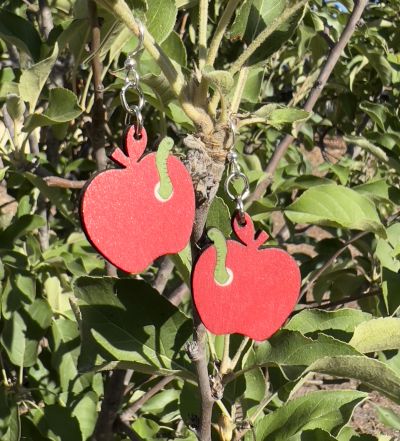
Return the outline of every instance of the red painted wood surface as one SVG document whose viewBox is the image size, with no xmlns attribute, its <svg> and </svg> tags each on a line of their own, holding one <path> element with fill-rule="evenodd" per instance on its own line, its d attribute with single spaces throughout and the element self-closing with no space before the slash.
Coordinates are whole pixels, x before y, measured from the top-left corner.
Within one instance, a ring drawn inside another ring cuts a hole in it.
<svg viewBox="0 0 400 441">
<path fill-rule="evenodd" d="M 255 236 L 254 224 L 247 213 L 245 226 L 240 226 L 235 216 L 233 220 L 233 228 L 241 242 L 234 240 L 227 240 L 227 253 L 226 266 L 232 273 L 231 282 L 224 286 L 218 285 L 214 279 L 214 270 L 216 262 L 216 252 L 214 246 L 209 246 L 200 256 L 195 265 L 192 277 L 192 290 L 195 304 L 201 319 L 208 330 L 217 335 L 238 333 L 260 341 L 268 338 L 280 328 L 293 310 L 297 302 L 301 282 L 300 271 L 294 259 L 286 252 L 280 249 L 272 248 L 258 249 L 269 238 L 264 231 Z"/>
<path fill-rule="evenodd" d="M 135 128 L 131 126 L 126 135 L 125 146 L 126 153 L 120 149 L 115 149 L 110 158 L 123 167 L 119 169 L 110 169 L 96 174 L 84 188 L 80 208 L 82 225 L 87 238 L 100 254 L 119 269 L 129 273 L 141 273 L 158 257 L 179 252 L 187 245 L 193 227 L 195 206 L 193 185 L 189 174 L 184 165 L 175 157 L 170 155 L 167 161 L 168 173 L 173 185 L 173 194 L 166 202 L 156 197 L 156 187 L 159 181 L 154 152 L 142 157 L 147 143 L 147 135 L 144 128 L 140 139 L 134 139 Z"/>
</svg>

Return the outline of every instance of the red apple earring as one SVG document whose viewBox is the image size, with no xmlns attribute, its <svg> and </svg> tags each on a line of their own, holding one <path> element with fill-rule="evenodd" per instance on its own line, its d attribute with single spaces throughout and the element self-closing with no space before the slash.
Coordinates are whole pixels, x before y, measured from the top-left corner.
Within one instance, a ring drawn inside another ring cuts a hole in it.
<svg viewBox="0 0 400 441">
<path fill-rule="evenodd" d="M 144 105 L 144 96 L 139 84 L 136 56 L 143 50 L 144 30 L 143 25 L 139 23 L 140 35 L 138 48 L 127 57 L 125 64 L 126 73 L 125 84 L 121 91 L 121 100 L 128 117 L 128 126 L 125 137 L 125 150 L 116 148 L 111 155 L 111 159 L 121 167 L 100 172 L 94 176 L 84 188 L 81 200 L 80 211 L 83 229 L 88 239 L 100 254 L 119 269 L 129 273 L 139 273 L 146 269 L 155 259 L 163 255 L 177 253 L 187 246 L 193 226 L 195 205 L 193 185 L 189 174 L 184 165 L 170 153 L 174 143 L 171 138 L 163 138 L 156 153 L 151 153 L 143 156 L 147 143 L 147 134 L 143 124 L 142 109 Z M 137 105 L 129 106 L 126 96 L 129 89 L 137 93 L 139 100 Z M 129 125 L 131 114 L 136 118 L 135 125 Z"/>
<path fill-rule="evenodd" d="M 231 151 L 228 155 L 229 173 L 225 183 L 225 190 L 229 197 L 236 202 L 236 212 L 232 219 L 233 229 L 239 240 L 226 240 L 220 231 L 214 228 L 208 231 L 208 236 L 213 243 L 204 250 L 195 264 L 192 276 L 192 291 L 195 305 L 202 321 L 207 329 L 216 335 L 237 333 L 245 335 L 256 340 L 263 340 L 269 337 L 281 327 L 292 311 L 297 302 L 301 282 L 300 271 L 294 259 L 286 251 L 275 248 L 259 249 L 268 239 L 268 235 L 263 231 L 256 233 L 251 218 L 244 210 L 243 201 L 249 192 L 249 184 L 237 161 L 237 152 Z M 234 194 L 231 190 L 231 184 L 236 180 L 243 180 L 244 188 L 241 194 Z"/>
</svg>

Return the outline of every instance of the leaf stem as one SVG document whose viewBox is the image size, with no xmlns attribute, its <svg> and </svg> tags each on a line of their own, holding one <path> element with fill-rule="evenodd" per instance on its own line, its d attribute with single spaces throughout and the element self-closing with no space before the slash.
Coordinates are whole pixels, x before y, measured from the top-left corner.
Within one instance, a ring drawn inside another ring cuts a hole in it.
<svg viewBox="0 0 400 441">
<path fill-rule="evenodd" d="M 224 342 L 223 355 L 220 368 L 220 374 L 223 375 L 228 371 L 231 369 L 231 361 L 229 356 L 230 342 L 230 335 L 228 334 L 224 336 Z"/>
<path fill-rule="evenodd" d="M 244 337 L 237 351 L 232 359 L 231 364 L 231 370 L 233 370 L 235 369 L 244 350 L 249 340 L 250 340 L 249 337 Z"/>
<path fill-rule="evenodd" d="M 266 40 L 270 35 L 274 32 L 293 15 L 306 4 L 309 0 L 301 0 L 294 3 L 294 5 L 290 7 L 285 9 L 283 13 L 277 18 L 259 34 L 232 65 L 229 71 L 232 75 L 240 71 L 244 65 L 255 52 Z"/>
<path fill-rule="evenodd" d="M 244 90 L 248 78 L 249 70 L 249 66 L 245 66 L 240 70 L 239 74 L 238 79 L 232 100 L 231 107 L 231 113 L 237 113 L 237 112 L 239 108 L 242 97 Z"/>
<path fill-rule="evenodd" d="M 199 69 L 202 70 L 206 64 L 207 46 L 207 33 L 208 11 L 208 6 L 209 0 L 199 0 L 199 30 L 198 41 L 199 63 Z"/>
<path fill-rule="evenodd" d="M 241 0 L 229 0 L 219 21 L 216 29 L 212 39 L 210 45 L 207 57 L 206 64 L 207 65 L 213 66 L 215 62 L 222 39 L 226 32 L 228 26 Z"/>
</svg>

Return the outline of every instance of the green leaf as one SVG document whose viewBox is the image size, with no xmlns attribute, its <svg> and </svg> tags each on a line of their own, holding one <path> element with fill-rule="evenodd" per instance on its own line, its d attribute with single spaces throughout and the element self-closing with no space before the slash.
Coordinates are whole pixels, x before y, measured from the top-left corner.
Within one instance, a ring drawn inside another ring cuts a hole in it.
<svg viewBox="0 0 400 441">
<path fill-rule="evenodd" d="M 296 5 L 296 0 L 252 0 L 249 12 L 246 5 L 240 10 L 243 15 L 240 19 L 240 25 L 233 29 L 232 38 L 238 38 L 242 33 L 243 25 L 246 20 L 246 28 L 243 39 L 248 46 L 264 29 L 269 27 L 276 22 L 282 21 L 283 14 L 290 8 Z M 281 22 L 276 31 L 272 33 L 256 51 L 249 61 L 249 65 L 251 65 L 267 59 L 271 55 L 279 49 L 290 39 L 303 17 L 305 6 L 299 9 L 285 21 Z"/>
<path fill-rule="evenodd" d="M 310 113 L 301 109 L 291 108 L 282 108 L 273 110 L 268 120 L 269 124 L 275 127 L 279 127 L 284 124 L 289 124 L 298 123 L 306 120 L 310 117 Z"/>
<path fill-rule="evenodd" d="M 285 327 L 285 329 L 302 332 L 302 334 L 313 333 L 317 331 L 338 330 L 348 333 L 353 333 L 357 326 L 372 318 L 371 314 L 355 309 L 349 309 L 346 308 L 335 311 L 327 311 L 315 309 L 311 310 L 304 310 L 294 316 Z"/>
<path fill-rule="evenodd" d="M 162 43 L 170 35 L 174 28 L 176 22 L 177 12 L 177 8 L 174 0 L 165 0 L 161 1 L 157 0 L 147 0 L 148 9 L 146 13 L 146 27 L 150 34 L 154 37 L 158 44 Z"/>
<path fill-rule="evenodd" d="M 360 109 L 364 111 L 384 132 L 385 130 L 385 122 L 387 117 L 390 113 L 388 109 L 385 105 L 366 101 L 364 101 L 359 104 Z"/>
<path fill-rule="evenodd" d="M 11 408 L 11 418 L 9 422 L 9 425 L 8 430 L 2 439 L 2 441 L 20 441 L 21 437 L 21 428 L 20 417 L 18 407 L 19 406 L 15 405 Z"/>
<path fill-rule="evenodd" d="M 19 84 L 19 92 L 22 99 L 29 103 L 29 107 L 31 114 L 35 109 L 36 105 L 42 90 L 51 71 L 51 70 L 55 63 L 58 56 L 58 46 L 56 42 L 52 53 L 49 57 L 33 65 L 28 70 L 23 70 Z"/>
<path fill-rule="evenodd" d="M 268 341 L 260 343 L 255 349 L 256 359 L 254 367 L 259 367 L 273 365 L 277 365 L 283 368 L 286 377 L 290 379 L 298 379 L 305 368 L 315 361 L 331 355 L 351 355 L 363 357 L 358 351 L 351 346 L 332 337 L 319 333 L 317 339 L 312 339 L 304 336 L 296 331 L 281 330 Z"/>
<path fill-rule="evenodd" d="M 304 431 L 319 428 L 324 430 L 330 433 L 335 434 L 348 422 L 352 414 L 354 407 L 367 397 L 366 393 L 355 391 L 321 391 L 310 393 L 305 396 L 288 401 L 284 405 L 268 415 L 264 416 L 258 423 L 255 428 L 255 437 L 257 440 L 270 441 L 285 441 L 299 439 L 299 435 Z M 252 437 L 251 432 L 245 437 L 246 441 L 251 441 Z"/>
<path fill-rule="evenodd" d="M 8 386 L 7 388 L 3 382 L 0 385 L 0 435 L 2 438 L 9 428 L 11 416 L 12 405 L 11 401 Z"/>
<path fill-rule="evenodd" d="M 250 68 L 246 82 L 243 90 L 242 99 L 243 102 L 258 103 L 260 99 L 260 93 L 265 73 L 265 67 L 254 67 Z M 239 75 L 238 73 L 235 78 L 238 79 Z M 232 95 L 234 92 L 234 88 L 232 88 Z"/>
<path fill-rule="evenodd" d="M 249 18 L 251 7 L 254 0 L 244 0 L 239 7 L 236 12 L 235 19 L 230 29 L 230 40 L 235 41 L 239 39 L 243 39 L 247 26 Z"/>
<path fill-rule="evenodd" d="M 377 360 L 363 356 L 359 357 L 351 356 L 330 356 L 316 361 L 309 366 L 307 372 L 317 372 L 343 378 L 350 378 L 358 380 L 368 387 L 383 394 L 400 405 L 400 377 L 390 368 L 385 364 Z"/>
<path fill-rule="evenodd" d="M 338 185 L 322 185 L 317 187 L 313 187 L 307 190 L 293 203 L 286 208 L 285 213 L 290 220 L 295 223 L 315 224 L 320 225 L 374 232 L 381 236 L 386 237 L 385 230 L 380 220 L 374 204 L 366 197 L 349 188 Z"/>
<path fill-rule="evenodd" d="M 75 282 L 75 291 L 81 302 L 81 309 L 83 321 L 82 337 L 83 341 L 80 359 L 80 366 L 86 370 L 100 365 L 95 361 L 101 356 L 103 364 L 117 362 L 141 372 L 152 373 L 158 373 L 164 375 L 175 373 L 187 377 L 192 377 L 190 361 L 182 356 L 183 347 L 191 333 L 191 322 L 175 307 L 155 290 L 142 280 L 81 277 Z"/>
<path fill-rule="evenodd" d="M 400 415 L 396 414 L 392 409 L 383 407 L 376 405 L 375 406 L 377 412 L 379 420 L 385 425 L 396 430 L 400 430 Z"/>
<path fill-rule="evenodd" d="M 52 351 L 52 365 L 56 370 L 59 377 L 59 382 L 62 391 L 69 391 L 72 385 L 74 385 L 74 390 L 77 394 L 84 389 L 84 385 L 81 381 L 77 379 L 78 372 L 77 367 L 77 362 L 80 348 L 79 345 L 79 331 L 75 322 L 64 318 L 59 318 L 52 321 L 52 328 L 51 328 L 53 340 Z M 79 383 L 77 386 L 74 382 Z"/>
<path fill-rule="evenodd" d="M 10 12 L 3 8 L 0 12 L 0 38 L 8 43 L 16 46 L 17 48 L 31 56 L 34 60 L 38 60 L 40 56 L 41 39 L 38 33 L 30 21 L 24 19 Z"/>
<path fill-rule="evenodd" d="M 66 189 L 64 189 L 53 187 L 49 187 L 43 178 L 34 174 L 26 171 L 23 175 L 35 188 L 38 188 L 45 198 L 49 199 L 50 202 L 57 208 L 59 213 L 63 215 L 65 219 L 75 223 L 74 219 L 71 219 L 71 212 L 73 212 L 74 208 L 71 198 Z"/>
<path fill-rule="evenodd" d="M 182 40 L 179 35 L 174 30 L 168 37 L 161 45 L 162 49 L 163 49 L 167 56 L 173 60 L 181 66 L 185 67 L 187 63 L 187 55 L 186 48 Z"/>
<path fill-rule="evenodd" d="M 0 242 L 3 248 L 12 245 L 15 240 L 24 235 L 41 227 L 45 225 L 45 221 L 41 216 L 37 215 L 32 215 L 28 214 L 22 216 L 14 222 L 2 232 L 0 234 Z"/>
<path fill-rule="evenodd" d="M 383 85 L 389 85 L 391 82 L 393 69 L 388 61 L 382 53 L 375 50 L 368 50 L 367 48 L 363 48 L 362 53 L 367 57 L 369 62 L 373 68 L 378 74 L 381 80 Z"/>
<path fill-rule="evenodd" d="M 24 113 L 26 109 L 26 107 L 24 103 L 18 95 L 14 94 L 8 94 L 6 100 L 7 110 L 11 118 L 15 121 L 23 121 L 24 115 Z"/>
<path fill-rule="evenodd" d="M 355 329 L 354 334 L 349 343 L 359 351 L 363 353 L 367 353 L 381 351 L 385 350 L 400 349 L 400 318 L 388 317 L 383 318 L 379 318 L 359 324 Z"/>
<path fill-rule="evenodd" d="M 8 169 L 9 169 L 8 165 L 7 167 L 1 168 L 0 171 L 0 181 L 2 181 L 4 179 Z"/>
<path fill-rule="evenodd" d="M 83 440 L 88 440 L 93 433 L 96 423 L 98 415 L 97 406 L 98 402 L 98 398 L 95 392 L 91 391 L 87 391 L 84 395 L 74 408 L 71 414 L 72 417 L 78 420 Z"/>
<path fill-rule="evenodd" d="M 25 125 L 24 130 L 29 132 L 40 126 L 48 126 L 68 122 L 78 117 L 82 113 L 82 109 L 78 104 L 77 96 L 69 90 L 62 88 L 54 88 L 50 90 L 49 101 L 49 106 L 43 114 L 35 113 L 28 118 Z"/>
<path fill-rule="evenodd" d="M 388 157 L 385 151 L 381 148 L 375 145 L 369 141 L 365 138 L 360 136 L 356 136 L 348 135 L 343 137 L 344 140 L 349 143 L 354 144 L 368 151 L 379 159 L 385 162 L 389 161 L 388 160 Z"/>
<path fill-rule="evenodd" d="M 59 277 L 50 277 L 45 280 L 44 285 L 44 293 L 46 294 L 47 300 L 50 306 L 54 313 L 59 313 L 63 314 L 67 311 L 71 309 L 69 301 L 69 295 L 62 292 L 62 289 Z"/>
<path fill-rule="evenodd" d="M 223 199 L 217 196 L 214 199 L 210 207 L 206 223 L 206 228 L 208 229 L 214 227 L 221 231 L 225 237 L 229 237 L 232 231 L 231 224 L 231 218 L 229 209 Z"/>
<path fill-rule="evenodd" d="M 227 95 L 233 88 L 234 82 L 232 75 L 228 71 L 220 70 L 215 70 L 210 66 L 205 66 L 202 72 L 203 77 L 216 89 L 223 95 Z"/>
<path fill-rule="evenodd" d="M 172 259 L 183 281 L 190 285 L 190 280 L 192 265 L 192 261 L 190 244 L 188 244 L 182 251 L 178 253 L 171 256 L 171 260 Z"/>
<path fill-rule="evenodd" d="M 41 417 L 37 424 L 37 426 L 40 430 L 47 438 L 49 437 L 53 440 L 66 440 L 83 441 L 80 427 L 76 416 L 72 416 L 72 410 L 60 404 L 52 404 L 50 405 L 46 405 L 41 412 Z"/>
</svg>

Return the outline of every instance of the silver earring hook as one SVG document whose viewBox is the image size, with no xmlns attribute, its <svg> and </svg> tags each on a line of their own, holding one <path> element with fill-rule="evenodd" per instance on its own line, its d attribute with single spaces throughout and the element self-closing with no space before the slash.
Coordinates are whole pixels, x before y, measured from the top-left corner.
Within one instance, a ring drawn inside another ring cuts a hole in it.
<svg viewBox="0 0 400 441">
<path fill-rule="evenodd" d="M 124 67 L 126 72 L 125 77 L 125 83 L 121 90 L 120 95 L 123 107 L 129 116 L 129 117 L 124 120 L 130 124 L 131 115 L 136 116 L 136 135 L 140 136 L 143 129 L 143 117 L 141 111 L 145 103 L 144 95 L 139 83 L 140 81 L 140 76 L 138 72 L 138 64 L 141 53 L 144 47 L 144 27 L 141 21 L 137 19 L 135 19 L 139 29 L 138 43 L 135 49 L 129 53 L 125 61 Z M 127 99 L 127 92 L 130 90 L 135 92 L 138 97 L 138 104 L 130 106 Z"/>
<path fill-rule="evenodd" d="M 230 115 L 228 122 L 229 122 L 229 126 L 231 131 L 232 137 L 232 141 L 231 150 L 234 149 L 236 142 L 236 132 L 237 128 L 235 123 L 233 120 L 232 115 Z"/>
<path fill-rule="evenodd" d="M 136 47 L 133 51 L 128 54 L 128 58 L 134 58 L 143 50 L 144 46 L 144 28 L 143 24 L 139 19 L 135 18 L 135 20 L 138 26 L 139 31 L 138 42 Z"/>
</svg>

